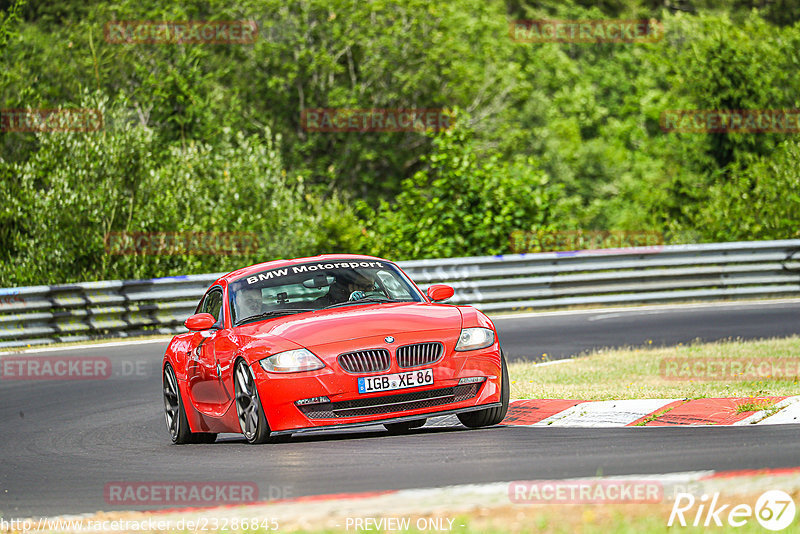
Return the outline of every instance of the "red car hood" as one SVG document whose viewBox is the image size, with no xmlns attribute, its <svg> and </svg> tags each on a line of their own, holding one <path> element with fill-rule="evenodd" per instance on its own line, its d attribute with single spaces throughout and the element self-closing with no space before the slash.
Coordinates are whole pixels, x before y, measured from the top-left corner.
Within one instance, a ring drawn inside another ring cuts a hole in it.
<svg viewBox="0 0 800 534">
<path fill-rule="evenodd" d="M 457 308 L 453 306 L 422 303 L 393 303 L 389 304 L 375 304 L 357 305 L 334 309 L 288 316 L 244 325 L 237 328 L 241 334 L 256 337 L 265 337 L 278 336 L 305 347 L 369 337 L 379 335 L 388 335 L 400 333 L 450 329 L 454 331 L 460 330 L 462 322 L 461 314 Z"/>
</svg>

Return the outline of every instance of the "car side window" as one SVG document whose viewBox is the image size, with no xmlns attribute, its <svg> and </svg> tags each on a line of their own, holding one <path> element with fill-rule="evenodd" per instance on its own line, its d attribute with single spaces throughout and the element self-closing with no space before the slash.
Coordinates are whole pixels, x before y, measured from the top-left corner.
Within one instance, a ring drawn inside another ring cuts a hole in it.
<svg viewBox="0 0 800 534">
<path fill-rule="evenodd" d="M 210 313 L 216 320 L 217 326 L 222 324 L 222 291 L 218 289 L 214 289 L 206 295 L 200 307 L 199 313 Z"/>
<path fill-rule="evenodd" d="M 387 297 L 394 299 L 404 299 L 411 298 L 411 295 L 408 290 L 404 289 L 394 276 L 392 274 L 385 271 L 378 271 L 376 274 L 385 289 L 388 293 Z"/>
</svg>

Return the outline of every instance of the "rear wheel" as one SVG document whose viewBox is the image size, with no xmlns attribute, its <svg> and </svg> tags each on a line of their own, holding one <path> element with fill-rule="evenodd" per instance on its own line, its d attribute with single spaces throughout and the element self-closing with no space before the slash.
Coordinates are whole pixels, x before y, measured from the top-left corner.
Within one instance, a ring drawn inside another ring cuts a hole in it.
<svg viewBox="0 0 800 534">
<path fill-rule="evenodd" d="M 427 419 L 419 419 L 421 420 L 408 421 L 404 422 L 392 423 L 387 423 L 383 426 L 392 434 L 401 434 L 409 431 L 409 430 L 421 427 L 426 423 Z"/>
<path fill-rule="evenodd" d="M 240 360 L 236 365 L 234 374 L 235 380 L 235 402 L 241 431 L 247 441 L 252 444 L 266 443 L 270 437 L 270 431 L 258 393 L 252 372 L 246 362 Z"/>
<path fill-rule="evenodd" d="M 217 433 L 195 433 L 190 430 L 183 402 L 181 396 L 176 377 L 171 365 L 167 364 L 164 369 L 163 378 L 163 390 L 165 410 L 165 416 L 166 424 L 172 440 L 176 444 L 207 443 L 213 443 L 216 439 Z"/>
<path fill-rule="evenodd" d="M 501 350 L 501 366 L 502 370 L 501 387 L 501 406 L 492 408 L 457 414 L 459 421 L 464 425 L 470 428 L 474 428 L 495 425 L 500 423 L 505 417 L 508 410 L 510 395 L 510 388 L 508 372 L 506 362 L 503 354 Z"/>
</svg>

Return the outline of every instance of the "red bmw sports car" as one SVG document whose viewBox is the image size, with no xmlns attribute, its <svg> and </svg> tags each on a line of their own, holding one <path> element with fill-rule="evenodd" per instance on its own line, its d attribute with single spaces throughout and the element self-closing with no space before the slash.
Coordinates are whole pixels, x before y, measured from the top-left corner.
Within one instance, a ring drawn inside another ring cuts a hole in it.
<svg viewBox="0 0 800 534">
<path fill-rule="evenodd" d="M 455 413 L 468 428 L 498 424 L 506 415 L 509 399 L 509 376 L 493 322 L 476 308 L 439 303 L 453 296 L 453 287 L 433 284 L 424 294 L 398 266 L 384 259 L 351 255 L 329 255 L 267 262 L 228 273 L 212 284 L 185 325 L 191 332 L 175 336 L 167 347 L 163 363 L 163 387 L 166 421 L 173 443 L 213 443 L 218 433 L 241 433 L 252 444 L 288 437 L 293 433 L 352 426 L 383 424 L 391 432 L 403 432 L 423 425 L 428 417 Z"/>
</svg>

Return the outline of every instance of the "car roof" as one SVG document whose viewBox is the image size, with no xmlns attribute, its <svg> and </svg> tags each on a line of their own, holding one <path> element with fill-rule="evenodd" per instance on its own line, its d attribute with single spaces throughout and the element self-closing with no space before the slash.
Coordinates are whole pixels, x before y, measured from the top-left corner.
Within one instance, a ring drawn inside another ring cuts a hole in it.
<svg viewBox="0 0 800 534">
<path fill-rule="evenodd" d="M 261 272 L 265 270 L 300 264 L 309 262 L 320 261 L 353 260 L 377 260 L 392 263 L 388 260 L 372 256 L 349 254 L 328 254 L 324 255 L 284 260 L 286 259 L 279 259 L 261 263 L 238 269 L 220 277 L 214 284 L 219 284 L 223 282 L 230 283 L 244 277 Z"/>
</svg>

